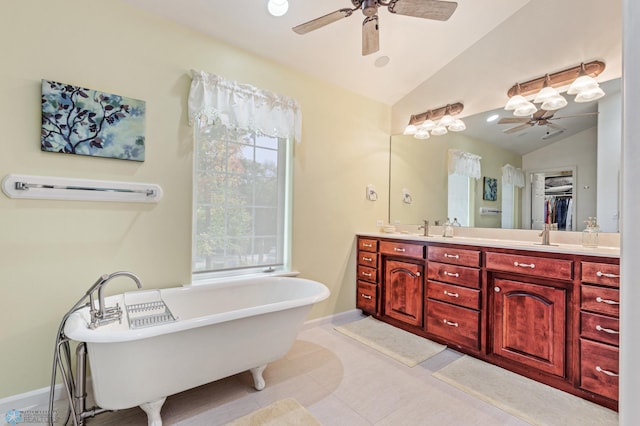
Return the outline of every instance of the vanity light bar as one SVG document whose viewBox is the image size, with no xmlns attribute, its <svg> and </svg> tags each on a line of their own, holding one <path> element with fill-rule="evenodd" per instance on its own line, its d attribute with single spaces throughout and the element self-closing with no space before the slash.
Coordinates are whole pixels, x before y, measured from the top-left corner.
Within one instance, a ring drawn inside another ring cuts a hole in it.
<svg viewBox="0 0 640 426">
<path fill-rule="evenodd" d="M 604 62 L 598 60 L 586 63 L 551 74 L 546 75 L 523 83 L 517 83 L 508 90 L 507 95 L 510 99 L 513 95 L 519 94 L 523 96 L 527 96 L 539 92 L 543 87 L 548 75 L 550 87 L 558 87 L 568 85 L 578 78 L 581 74 L 582 67 L 584 66 L 585 74 L 594 77 L 599 76 L 605 68 Z"/>
<path fill-rule="evenodd" d="M 409 125 L 417 125 L 423 122 L 428 119 L 434 120 L 438 119 L 442 117 L 446 114 L 454 115 L 458 114 L 463 111 L 464 105 L 459 102 L 458 103 L 450 104 L 443 107 L 438 108 L 414 115 L 411 115 Z"/>
</svg>

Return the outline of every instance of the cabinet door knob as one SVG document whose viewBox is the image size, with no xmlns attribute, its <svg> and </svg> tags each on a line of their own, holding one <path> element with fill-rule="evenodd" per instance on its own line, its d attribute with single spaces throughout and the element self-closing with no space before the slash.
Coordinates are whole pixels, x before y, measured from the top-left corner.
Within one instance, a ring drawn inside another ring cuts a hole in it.
<svg viewBox="0 0 640 426">
<path fill-rule="evenodd" d="M 419 277 L 421 276 L 421 273 L 420 272 L 416 272 L 416 276 Z"/>
<path fill-rule="evenodd" d="M 494 292 L 499 292 L 501 291 L 500 287 L 496 286 L 494 288 Z"/>
</svg>

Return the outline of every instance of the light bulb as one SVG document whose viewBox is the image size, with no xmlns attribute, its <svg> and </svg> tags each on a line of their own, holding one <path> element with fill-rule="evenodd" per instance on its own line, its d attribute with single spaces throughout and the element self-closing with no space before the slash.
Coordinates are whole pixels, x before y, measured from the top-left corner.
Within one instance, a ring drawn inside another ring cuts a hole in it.
<svg viewBox="0 0 640 426">
<path fill-rule="evenodd" d="M 284 15 L 288 10 L 289 5 L 287 0 L 269 0 L 267 7 L 270 14 L 277 17 Z"/>
<path fill-rule="evenodd" d="M 455 120 L 450 114 L 446 114 L 439 120 L 438 125 L 441 126 L 448 126 L 454 122 Z"/>
<path fill-rule="evenodd" d="M 426 130 L 430 130 L 436 127 L 436 123 L 432 120 L 430 119 L 426 119 L 420 126 L 420 128 Z"/>
<path fill-rule="evenodd" d="M 447 128 L 444 126 L 440 124 L 433 129 L 432 128 L 431 134 L 435 136 L 439 136 L 448 133 Z"/>
<path fill-rule="evenodd" d="M 428 131 L 423 129 L 420 129 L 415 133 L 414 138 L 419 139 L 427 139 L 431 136 L 430 135 Z"/>
</svg>

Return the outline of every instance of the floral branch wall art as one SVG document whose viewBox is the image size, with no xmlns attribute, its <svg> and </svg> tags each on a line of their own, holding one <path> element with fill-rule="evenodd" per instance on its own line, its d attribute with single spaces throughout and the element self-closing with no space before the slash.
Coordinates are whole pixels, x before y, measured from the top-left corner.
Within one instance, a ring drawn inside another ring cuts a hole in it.
<svg viewBox="0 0 640 426">
<path fill-rule="evenodd" d="M 48 80 L 42 80 L 42 117 L 41 150 L 45 151 L 139 161 L 145 161 L 145 102 L 140 100 Z"/>
</svg>

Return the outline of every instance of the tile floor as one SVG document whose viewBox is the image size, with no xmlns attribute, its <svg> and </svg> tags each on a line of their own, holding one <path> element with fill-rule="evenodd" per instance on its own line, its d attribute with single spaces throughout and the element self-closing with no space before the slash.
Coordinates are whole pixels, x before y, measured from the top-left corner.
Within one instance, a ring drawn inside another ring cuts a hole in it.
<svg viewBox="0 0 640 426">
<path fill-rule="evenodd" d="M 224 424 L 283 398 L 293 397 L 303 405 L 325 426 L 406 425 L 465 425 L 487 426 L 506 425 L 515 426 L 528 424 L 433 377 L 432 373 L 458 358 L 461 354 L 448 349 L 418 365 L 410 368 L 334 330 L 344 320 L 334 319 L 333 323 L 325 323 L 303 328 L 288 355 L 282 359 L 269 365 L 264 374 L 267 385 L 263 391 L 255 391 L 250 373 L 246 372 L 169 397 L 162 408 L 163 425 L 211 426 Z M 139 407 L 112 413 L 104 413 L 86 421 L 88 426 L 113 425 L 147 425 L 146 416 Z M 346 317 L 346 322 L 353 321 L 356 317 Z M 67 409 L 58 409 L 63 415 Z"/>
</svg>

